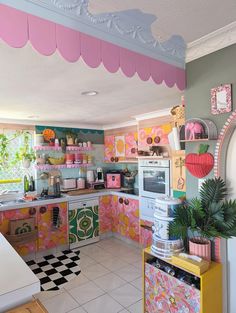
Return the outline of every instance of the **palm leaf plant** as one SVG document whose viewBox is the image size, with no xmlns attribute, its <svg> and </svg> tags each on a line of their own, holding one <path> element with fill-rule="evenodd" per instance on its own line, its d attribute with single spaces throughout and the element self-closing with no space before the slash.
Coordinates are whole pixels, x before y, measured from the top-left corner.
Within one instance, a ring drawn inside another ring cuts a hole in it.
<svg viewBox="0 0 236 313">
<path fill-rule="evenodd" d="M 236 236 L 236 200 L 226 200 L 227 190 L 225 182 L 220 178 L 215 178 L 211 179 L 207 179 L 202 185 L 199 198 L 195 198 L 176 209 L 174 216 L 174 220 L 170 225 L 170 233 L 174 236 L 181 237 L 186 243 L 189 236 L 194 243 L 205 244 L 206 239 L 213 239 L 219 237 L 227 239 Z"/>
</svg>

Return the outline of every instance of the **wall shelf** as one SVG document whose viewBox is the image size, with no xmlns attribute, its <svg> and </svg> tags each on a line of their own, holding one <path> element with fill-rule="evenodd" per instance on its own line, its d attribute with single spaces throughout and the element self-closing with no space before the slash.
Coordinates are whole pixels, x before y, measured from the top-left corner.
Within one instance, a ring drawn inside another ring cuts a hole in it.
<svg viewBox="0 0 236 313">
<path fill-rule="evenodd" d="M 50 146 L 34 146 L 34 150 L 37 151 L 57 151 L 61 152 L 62 150 L 63 149 L 59 146 L 60 147 Z M 93 149 L 93 147 L 87 147 L 71 146 L 67 146 L 66 149 L 66 151 L 72 151 L 81 152 L 92 151 Z"/>
<path fill-rule="evenodd" d="M 53 165 L 47 164 L 39 165 L 35 165 L 35 169 L 38 170 L 42 170 L 47 171 L 45 170 L 60 169 L 66 169 L 79 168 L 83 168 L 88 167 L 94 165 L 91 163 L 87 163 L 83 164 L 67 164 Z"/>
</svg>

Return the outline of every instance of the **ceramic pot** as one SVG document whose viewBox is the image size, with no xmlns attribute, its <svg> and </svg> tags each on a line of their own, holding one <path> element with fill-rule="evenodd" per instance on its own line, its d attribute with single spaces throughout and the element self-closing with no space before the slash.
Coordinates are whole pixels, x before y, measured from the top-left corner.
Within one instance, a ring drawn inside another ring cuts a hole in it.
<svg viewBox="0 0 236 313">
<path fill-rule="evenodd" d="M 30 167 L 31 163 L 31 161 L 27 159 L 23 159 L 22 162 L 22 166 L 27 169 L 28 168 Z"/>
<path fill-rule="evenodd" d="M 189 253 L 192 255 L 196 255 L 201 257 L 206 260 L 211 261 L 211 241 L 205 238 L 201 237 L 194 237 L 189 240 Z"/>
</svg>

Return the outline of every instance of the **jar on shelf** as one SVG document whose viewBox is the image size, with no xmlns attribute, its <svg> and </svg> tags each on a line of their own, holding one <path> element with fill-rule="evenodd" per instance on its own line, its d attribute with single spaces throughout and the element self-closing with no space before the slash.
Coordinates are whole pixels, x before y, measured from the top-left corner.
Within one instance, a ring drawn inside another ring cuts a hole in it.
<svg viewBox="0 0 236 313">
<path fill-rule="evenodd" d="M 88 158 L 86 154 L 84 154 L 83 157 L 83 164 L 87 164 L 88 162 Z"/>
</svg>

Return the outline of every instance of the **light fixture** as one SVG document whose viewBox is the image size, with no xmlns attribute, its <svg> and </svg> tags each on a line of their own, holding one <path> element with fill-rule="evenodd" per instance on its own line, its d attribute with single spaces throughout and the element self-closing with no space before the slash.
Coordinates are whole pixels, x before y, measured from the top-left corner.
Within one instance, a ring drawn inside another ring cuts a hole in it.
<svg viewBox="0 0 236 313">
<path fill-rule="evenodd" d="M 36 115 L 31 115 L 26 117 L 29 119 L 38 119 L 40 117 Z"/>
<path fill-rule="evenodd" d="M 98 93 L 99 92 L 94 90 L 91 90 L 87 91 L 81 92 L 81 95 L 86 96 L 96 96 Z"/>
</svg>

